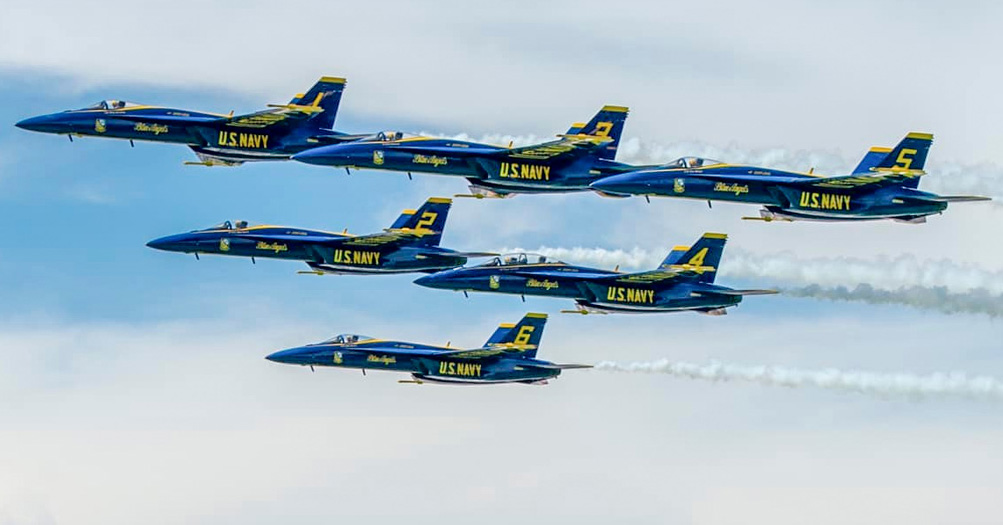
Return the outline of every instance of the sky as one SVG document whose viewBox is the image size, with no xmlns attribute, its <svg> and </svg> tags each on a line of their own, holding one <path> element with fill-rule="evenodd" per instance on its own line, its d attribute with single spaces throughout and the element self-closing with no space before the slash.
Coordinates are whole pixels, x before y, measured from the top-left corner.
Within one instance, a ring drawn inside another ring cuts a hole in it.
<svg viewBox="0 0 1003 525">
<path fill-rule="evenodd" d="M 366 233 L 388 226 L 402 209 L 467 190 L 463 180 L 368 171 L 345 172 L 289 162 L 214 169 L 182 165 L 195 157 L 183 147 L 35 134 L 12 127 L 21 118 L 113 99 L 237 114 L 286 101 L 325 74 L 349 78 L 335 128 L 348 132 L 398 129 L 497 142 L 545 140 L 609 103 L 631 107 L 619 159 L 634 162 L 667 162 L 684 153 L 837 175 L 850 169 L 871 145 L 892 145 L 911 130 L 937 134 L 921 189 L 1003 197 L 1003 169 L 996 159 L 1003 70 L 995 66 L 1003 6 L 990 2 L 838 2 L 502 2 L 100 2 L 10 1 L 0 23 L 0 230 L 0 525 L 88 523 L 392 523 L 509 522 L 528 518 L 586 523 L 997 524 L 1003 493 L 1001 395 L 904 394 L 873 388 L 780 385 L 734 378 L 711 381 L 667 374 L 570 371 L 543 387 L 453 388 L 397 384 L 397 375 L 283 366 L 263 360 L 267 353 L 349 332 L 434 344 L 481 345 L 496 325 L 535 311 L 551 314 L 539 356 L 556 362 L 689 363 L 828 373 L 855 380 L 873 373 L 891 384 L 926 384 L 953 372 L 989 385 L 1002 379 L 1003 247 L 995 241 L 1003 210 L 998 203 L 958 204 L 924 224 L 771 224 L 739 220 L 754 207 L 663 199 L 603 199 L 591 194 L 524 196 L 503 200 L 455 200 L 442 245 L 461 250 L 540 249 L 583 264 L 648 269 L 670 249 L 710 231 L 730 234 L 718 282 L 737 287 L 779 287 L 790 294 L 750 298 L 727 315 L 578 316 L 558 314 L 571 303 L 500 295 L 463 295 L 414 286 L 411 276 L 298 276 L 296 263 L 164 253 L 143 246 L 156 237 L 234 220 Z"/>
</svg>

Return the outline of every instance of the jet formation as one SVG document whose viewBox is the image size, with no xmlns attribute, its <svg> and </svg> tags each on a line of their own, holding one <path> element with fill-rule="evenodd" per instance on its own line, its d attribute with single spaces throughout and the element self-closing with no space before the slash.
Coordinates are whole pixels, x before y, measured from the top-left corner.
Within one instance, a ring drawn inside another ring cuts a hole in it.
<svg viewBox="0 0 1003 525">
<path fill-rule="evenodd" d="M 449 138 L 414 135 L 399 131 L 353 134 L 335 131 L 334 124 L 346 82 L 342 77 L 325 77 L 284 104 L 270 104 L 264 109 L 238 116 L 132 103 L 112 98 L 87 107 L 28 118 L 15 124 L 25 130 L 76 137 L 97 137 L 187 145 L 203 166 L 237 166 L 246 162 L 290 160 L 327 167 L 378 170 L 448 176 L 465 180 L 470 191 L 458 197 L 503 198 L 519 194 L 590 192 L 606 197 L 670 197 L 762 205 L 759 215 L 748 219 L 770 222 L 892 220 L 915 224 L 945 211 L 950 203 L 985 201 L 987 196 L 941 195 L 919 189 L 934 135 L 912 131 L 893 148 L 872 147 L 850 174 L 833 176 L 737 164 L 690 156 L 663 164 L 637 165 L 615 160 L 628 114 L 626 106 L 606 105 L 588 122 L 576 123 L 552 140 L 530 145 L 496 145 Z M 734 289 L 715 283 L 727 238 L 724 233 L 705 233 L 693 246 L 676 246 L 654 270 L 631 273 L 572 265 L 542 255 L 460 251 L 440 246 L 452 199 L 432 197 L 416 210 L 406 210 L 384 231 L 363 235 L 234 221 L 149 241 L 150 248 L 179 253 L 293 260 L 305 263 L 310 268 L 299 273 L 356 275 L 426 273 L 414 283 L 433 289 L 558 298 L 573 301 L 576 309 L 561 312 L 586 314 L 680 312 L 723 315 L 747 296 L 778 293 L 770 289 Z M 311 367 L 336 367 L 409 373 L 408 383 L 489 384 L 509 383 L 542 384 L 566 371 L 590 365 L 557 364 L 536 358 L 547 315 L 531 312 L 516 324 L 502 324 L 482 347 L 468 349 L 386 340 L 350 334 L 269 354 L 270 361 Z M 485 263 L 467 266 L 470 258 L 492 257 Z"/>
</svg>

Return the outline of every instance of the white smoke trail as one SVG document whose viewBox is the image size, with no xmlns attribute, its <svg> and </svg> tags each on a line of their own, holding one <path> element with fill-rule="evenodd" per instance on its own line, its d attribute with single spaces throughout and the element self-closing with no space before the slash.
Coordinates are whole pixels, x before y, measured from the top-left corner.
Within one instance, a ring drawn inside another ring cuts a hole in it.
<svg viewBox="0 0 1003 525">
<path fill-rule="evenodd" d="M 859 393 L 881 397 L 903 397 L 912 399 L 935 398 L 961 398 L 1003 401 L 1003 382 L 987 376 L 970 377 L 960 372 L 919 375 L 904 373 L 879 373 L 859 371 L 842 371 L 837 369 L 807 370 L 769 366 L 750 366 L 722 363 L 714 360 L 704 365 L 686 362 L 675 362 L 665 359 L 657 361 L 622 364 L 606 361 L 594 365 L 596 370 L 613 372 L 665 374 L 678 377 L 716 382 L 733 382 L 738 381 L 791 388 L 815 387 L 829 390 Z"/>
<path fill-rule="evenodd" d="M 697 156 L 715 159 L 735 164 L 744 164 L 796 171 L 807 171 L 813 167 L 817 173 L 828 175 L 839 175 L 848 174 L 864 154 L 866 148 L 862 147 L 859 156 L 849 158 L 834 150 L 826 151 L 790 150 L 785 148 L 743 149 L 735 143 L 722 147 L 696 141 L 684 141 L 667 144 L 645 141 L 634 137 L 622 141 L 619 147 L 617 159 L 622 162 L 641 165 L 664 164 L 683 156 Z M 980 195 L 992 197 L 994 206 L 1003 206 L 1003 167 L 992 163 L 964 164 L 938 161 L 934 150 L 925 169 L 928 173 L 921 183 L 921 189 L 947 195 Z M 477 137 L 461 134 L 451 138 L 502 145 L 525 146 L 551 140 L 555 137 L 540 137 L 532 135 L 514 135 L 492 134 Z"/>
<path fill-rule="evenodd" d="M 1003 316 L 1003 272 L 987 270 L 974 265 L 943 260 L 921 260 L 913 256 L 881 257 L 871 260 L 844 257 L 830 258 L 800 258 L 789 252 L 763 255 L 731 251 L 721 267 L 721 278 L 751 282 L 758 286 L 773 286 L 789 296 L 836 301 L 856 301 L 874 304 L 898 304 L 945 313 L 972 313 L 998 317 Z M 666 255 L 638 248 L 630 250 L 608 250 L 600 248 L 575 248 L 541 247 L 533 251 L 556 259 L 608 268 L 616 266 L 626 269 L 651 269 L 656 267 Z"/>
</svg>

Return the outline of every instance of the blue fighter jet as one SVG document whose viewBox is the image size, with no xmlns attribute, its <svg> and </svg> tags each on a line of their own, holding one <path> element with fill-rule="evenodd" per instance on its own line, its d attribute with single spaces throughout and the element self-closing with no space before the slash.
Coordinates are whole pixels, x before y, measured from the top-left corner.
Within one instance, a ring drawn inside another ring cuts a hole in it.
<svg viewBox="0 0 1003 525">
<path fill-rule="evenodd" d="M 759 217 L 745 217 L 752 220 L 781 221 L 805 220 L 840 221 L 889 219 L 910 223 L 924 223 L 927 216 L 943 212 L 951 202 L 967 202 L 992 200 L 981 196 L 944 196 L 922 191 L 918 187 L 933 136 L 926 133 L 909 133 L 894 149 L 872 148 L 851 175 L 828 177 L 749 166 L 735 165 L 703 158 L 685 157 L 663 166 L 615 175 L 593 182 L 590 187 L 604 195 L 619 197 L 632 195 L 676 197 L 760 204 L 764 206 Z"/>
<path fill-rule="evenodd" d="M 279 226 L 250 226 L 244 221 L 226 222 L 210 228 L 159 238 L 148 243 L 149 247 L 166 251 L 201 254 L 229 255 L 256 258 L 263 257 L 303 261 L 309 265 L 311 271 L 300 273 L 329 274 L 381 274 L 415 272 L 431 272 L 463 265 L 469 257 L 484 257 L 497 255 L 489 252 L 460 252 L 440 247 L 439 245 L 451 203 L 451 199 L 429 198 L 419 210 L 406 210 L 385 232 L 360 236 Z"/>
<path fill-rule="evenodd" d="M 413 379 L 399 381 L 403 383 L 435 383 L 469 385 L 499 384 L 503 383 L 546 384 L 547 380 L 557 377 L 564 369 L 590 368 L 590 365 L 558 364 L 536 359 L 537 352 L 547 318 L 546 314 L 529 313 L 517 324 L 502 324 L 482 347 L 473 349 L 456 349 L 449 346 L 438 346 L 386 340 L 351 334 L 343 334 L 323 342 L 276 352 L 265 358 L 274 362 L 314 367 L 325 366 L 373 370 L 384 370 L 411 373 Z"/>
<path fill-rule="evenodd" d="M 775 290 L 738 290 L 716 285 L 714 281 L 726 241 L 726 234 L 706 233 L 692 247 L 676 246 L 657 269 L 636 274 L 574 266 L 544 256 L 520 253 L 496 258 L 485 264 L 448 270 L 419 278 L 414 283 L 427 287 L 466 292 L 471 291 L 540 296 L 573 299 L 578 307 L 565 313 L 642 313 L 692 311 L 712 315 L 724 315 L 727 308 L 739 304 L 745 295 L 776 294 Z"/>
<path fill-rule="evenodd" d="M 524 147 L 505 147 L 453 139 L 416 136 L 394 131 L 383 132 L 365 139 L 312 149 L 293 156 L 294 160 L 322 166 L 391 170 L 410 174 L 414 172 L 465 177 L 470 184 L 470 197 L 505 197 L 520 193 L 550 193 L 588 190 L 591 182 L 612 173 L 620 173 L 636 168 L 614 160 L 629 108 L 618 106 L 605 106 L 587 123 L 577 123 L 556 140 Z"/>
<path fill-rule="evenodd" d="M 310 148 L 361 138 L 332 130 L 346 81 L 342 78 L 324 77 L 305 93 L 298 94 L 286 104 L 270 104 L 268 109 L 240 116 L 209 113 L 131 103 L 121 100 L 106 100 L 80 110 L 71 110 L 25 119 L 15 125 L 20 128 L 38 132 L 68 135 L 71 141 L 75 135 L 171 143 L 188 145 L 201 161 L 186 163 L 210 166 L 236 166 L 246 161 L 287 160 L 294 154 Z"/>
</svg>

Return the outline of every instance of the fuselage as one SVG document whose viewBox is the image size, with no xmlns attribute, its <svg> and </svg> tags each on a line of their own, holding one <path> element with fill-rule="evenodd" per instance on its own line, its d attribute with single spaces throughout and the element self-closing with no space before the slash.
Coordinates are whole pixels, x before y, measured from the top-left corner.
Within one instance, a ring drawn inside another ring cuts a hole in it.
<svg viewBox="0 0 1003 525">
<path fill-rule="evenodd" d="M 60 112 L 25 119 L 15 125 L 20 128 L 44 133 L 111 138 L 187 145 L 197 153 L 211 157 L 237 162 L 261 160 L 284 160 L 299 152 L 321 145 L 316 137 L 322 134 L 326 140 L 336 142 L 341 134 L 328 130 L 319 130 L 306 124 L 301 120 L 285 122 L 280 116 L 270 116 L 267 112 L 236 119 L 226 115 L 171 108 L 130 104 L 115 108 L 116 101 L 102 102 L 90 108 Z"/>
<path fill-rule="evenodd" d="M 779 216 L 794 219 L 841 220 L 909 219 L 942 212 L 948 203 L 931 201 L 933 194 L 900 186 L 846 189 L 835 188 L 823 189 L 802 183 L 825 179 L 814 175 L 748 166 L 714 164 L 697 168 L 682 168 L 678 167 L 635 171 L 608 177 L 595 182 L 590 186 L 596 191 L 615 196 L 638 195 L 671 197 L 734 202 L 763 205 L 766 210 Z"/>
<path fill-rule="evenodd" d="M 293 156 L 294 160 L 316 165 L 336 167 L 374 169 L 466 177 L 473 185 L 501 193 L 551 193 L 589 190 L 589 184 L 601 176 L 600 169 L 625 169 L 626 165 L 610 161 L 600 160 L 590 155 L 564 156 L 548 151 L 507 156 L 508 148 L 458 140 L 421 137 L 363 140 L 315 148 Z"/>
<path fill-rule="evenodd" d="M 414 246 L 388 236 L 385 240 L 373 236 L 357 237 L 352 235 L 277 226 L 232 227 L 224 224 L 217 227 L 164 237 L 151 241 L 148 246 L 161 250 L 188 253 L 271 258 L 302 261 L 308 263 L 316 271 L 339 274 L 369 274 L 437 271 L 460 266 L 467 261 L 466 257 L 456 255 L 450 250 L 437 247 L 421 247 L 419 252 Z"/>
<path fill-rule="evenodd" d="M 722 288 L 711 284 L 677 280 L 655 280 L 639 279 L 631 281 L 631 274 L 574 266 L 563 263 L 490 264 L 452 269 L 419 278 L 414 282 L 423 286 L 440 289 L 562 298 L 575 300 L 578 305 L 589 309 L 612 312 L 650 313 L 694 310 L 707 312 L 736 305 L 743 299 L 739 295 L 701 294 L 697 292 Z"/>
<path fill-rule="evenodd" d="M 452 358 L 441 354 L 457 350 L 453 348 L 402 342 L 360 338 L 355 342 L 336 342 L 332 341 L 283 350 L 270 355 L 266 358 L 275 362 L 305 366 L 321 366 L 371 370 L 382 370 L 411 373 L 415 379 L 435 382 L 465 384 L 520 383 L 534 383 L 558 376 L 562 372 L 558 369 L 546 369 L 518 366 L 535 363 L 550 364 L 536 359 L 514 358 L 501 356 L 477 359 Z M 356 336 L 338 336 L 343 338 Z"/>
</svg>

